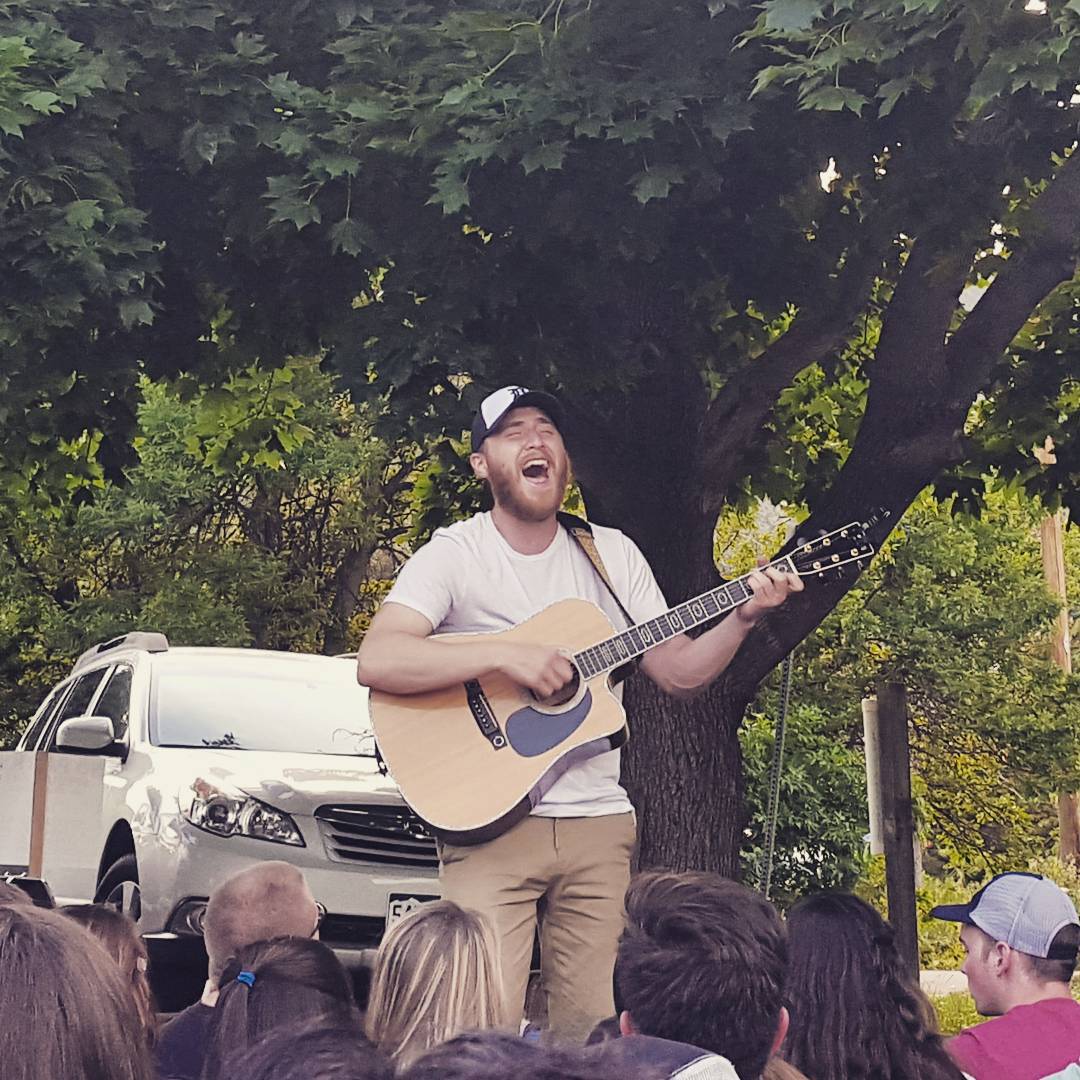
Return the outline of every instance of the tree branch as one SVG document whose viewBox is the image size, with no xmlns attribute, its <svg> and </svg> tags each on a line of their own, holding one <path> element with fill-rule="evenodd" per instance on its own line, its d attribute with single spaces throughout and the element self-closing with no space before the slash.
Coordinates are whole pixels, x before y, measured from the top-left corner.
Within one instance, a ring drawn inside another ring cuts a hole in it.
<svg viewBox="0 0 1080 1080">
<path fill-rule="evenodd" d="M 854 318 L 863 307 L 880 262 L 876 256 L 865 253 L 851 256 L 836 280 L 834 303 L 824 300 L 814 309 L 799 313 L 790 328 L 747 367 L 730 379 L 708 408 L 702 430 L 702 474 L 706 510 L 719 512 L 725 492 L 738 474 L 747 449 L 754 443 L 760 428 L 775 406 L 778 395 L 802 369 L 834 353 L 842 346 Z"/>
<path fill-rule="evenodd" d="M 1023 251 L 1010 259 L 947 345 L 948 366 L 953 373 L 951 397 L 958 406 L 968 404 L 985 385 L 991 369 L 1037 307 L 1052 290 L 1075 275 L 1080 247 L 1080 152 L 1074 151 L 1034 204 L 1023 234 L 1034 238 Z"/>
</svg>

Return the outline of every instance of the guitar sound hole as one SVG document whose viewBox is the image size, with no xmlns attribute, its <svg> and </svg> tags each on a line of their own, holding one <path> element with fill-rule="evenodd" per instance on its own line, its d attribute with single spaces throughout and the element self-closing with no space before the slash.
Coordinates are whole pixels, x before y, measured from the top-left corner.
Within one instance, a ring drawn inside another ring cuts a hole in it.
<svg viewBox="0 0 1080 1080">
<path fill-rule="evenodd" d="M 556 708 L 564 705 L 573 700 L 577 694 L 580 686 L 580 676 L 576 670 L 571 680 L 552 694 L 541 698 L 533 695 L 540 704 L 549 708 Z"/>
</svg>

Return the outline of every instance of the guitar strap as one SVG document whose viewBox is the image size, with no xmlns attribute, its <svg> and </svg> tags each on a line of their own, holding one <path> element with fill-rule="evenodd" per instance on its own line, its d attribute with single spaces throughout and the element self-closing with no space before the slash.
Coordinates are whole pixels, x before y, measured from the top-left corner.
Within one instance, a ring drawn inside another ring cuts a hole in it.
<svg viewBox="0 0 1080 1080">
<path fill-rule="evenodd" d="M 557 519 L 585 554 L 625 620 L 628 628 L 635 625 L 635 621 L 626 609 L 615 590 L 597 548 L 591 527 L 587 521 L 574 515 L 561 511 L 557 515 Z M 640 663 L 640 656 L 612 671 L 612 683 L 618 683 L 629 677 Z"/>
</svg>

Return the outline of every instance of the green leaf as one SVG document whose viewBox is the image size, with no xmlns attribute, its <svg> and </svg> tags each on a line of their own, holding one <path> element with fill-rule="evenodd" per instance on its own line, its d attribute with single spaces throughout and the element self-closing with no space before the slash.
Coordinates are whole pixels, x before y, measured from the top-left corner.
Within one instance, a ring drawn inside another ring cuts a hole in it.
<svg viewBox="0 0 1080 1080">
<path fill-rule="evenodd" d="M 286 126 L 275 139 L 273 145 L 287 157 L 297 157 L 303 154 L 310 146 L 310 137 L 298 128 L 293 126 Z"/>
<path fill-rule="evenodd" d="M 888 116 L 893 110 L 900 97 L 909 91 L 914 84 L 914 79 L 910 76 L 902 76 L 888 81 L 879 88 L 878 96 L 881 100 L 878 114 L 880 119 Z"/>
<path fill-rule="evenodd" d="M 23 95 L 21 99 L 22 103 L 36 112 L 46 115 L 62 112 L 59 102 L 59 96 L 52 92 L 44 90 L 36 90 Z"/>
<path fill-rule="evenodd" d="M 611 124 L 612 120 L 610 114 L 598 115 L 593 114 L 580 119 L 575 123 L 574 130 L 575 135 L 594 138 L 599 136 L 605 127 Z"/>
<path fill-rule="evenodd" d="M 725 103 L 718 104 L 706 112 L 703 119 L 706 127 L 718 142 L 723 143 L 735 132 L 752 129 L 752 108 L 744 102 L 736 102 L 731 104 Z"/>
<path fill-rule="evenodd" d="M 440 107 L 459 105 L 479 89 L 483 85 L 479 77 L 474 77 L 462 84 L 446 91 L 439 103 Z"/>
<path fill-rule="evenodd" d="M 457 170 L 437 173 L 433 195 L 427 200 L 427 204 L 442 205 L 444 215 L 456 213 L 469 204 L 470 200 L 468 186 L 464 177 Z"/>
<path fill-rule="evenodd" d="M 561 169 L 568 144 L 565 140 L 543 144 L 522 155 L 522 165 L 526 174 L 530 174 L 538 169 L 553 170 Z"/>
<path fill-rule="evenodd" d="M 1080 0 L 1069 0 L 1064 6 L 1065 10 L 1070 10 L 1080 15 Z"/>
<path fill-rule="evenodd" d="M 816 0 L 767 0 L 763 6 L 765 17 L 765 26 L 770 31 L 782 33 L 805 30 L 811 27 L 822 14 L 822 4 Z"/>
<path fill-rule="evenodd" d="M 612 139 L 617 139 L 625 144 L 630 144 L 653 137 L 653 128 L 651 123 L 647 118 L 624 119 L 609 125 L 605 138 Z"/>
<path fill-rule="evenodd" d="M 320 170 L 332 179 L 343 175 L 356 176 L 360 168 L 360 163 L 358 159 L 349 155 L 323 155 L 312 160 L 309 167 L 311 171 Z"/>
<path fill-rule="evenodd" d="M 333 225 L 329 230 L 332 251 L 336 253 L 340 251 L 352 256 L 359 255 L 368 242 L 367 231 L 357 222 L 349 218 L 345 218 Z"/>
<path fill-rule="evenodd" d="M 686 174 L 676 165 L 657 165 L 639 173 L 629 181 L 636 199 L 643 204 L 653 199 L 662 199 L 667 197 L 672 185 L 684 182 Z"/>
<path fill-rule="evenodd" d="M 800 108 L 824 111 L 840 111 L 847 108 L 858 116 L 863 108 L 869 100 L 862 94 L 844 87 L 840 87 L 830 84 L 811 90 L 800 97 Z"/>
<path fill-rule="evenodd" d="M 104 218 L 103 212 L 97 200 L 91 199 L 79 199 L 68 205 L 64 217 L 66 222 L 78 228 L 85 229 L 90 229 Z"/>
<path fill-rule="evenodd" d="M 363 121 L 378 121 L 387 118 L 390 114 L 390 109 L 382 102 L 376 99 L 357 99 L 349 102 L 343 107 L 343 111 L 351 118 Z"/>
<path fill-rule="evenodd" d="M 22 137 L 23 131 L 23 126 L 32 119 L 25 111 L 16 111 L 0 105 L 0 130 L 5 134 L 17 137 Z"/>
<path fill-rule="evenodd" d="M 787 65 L 769 65 L 760 70 L 755 77 L 749 96 L 751 98 L 769 86 L 773 82 L 786 76 L 782 81 L 787 82 L 795 77 Z"/>
<path fill-rule="evenodd" d="M 120 318 L 125 329 L 130 329 L 136 325 L 151 325 L 154 320 L 154 311 L 146 300 L 135 298 L 127 298 L 120 301 L 119 308 Z"/>
</svg>

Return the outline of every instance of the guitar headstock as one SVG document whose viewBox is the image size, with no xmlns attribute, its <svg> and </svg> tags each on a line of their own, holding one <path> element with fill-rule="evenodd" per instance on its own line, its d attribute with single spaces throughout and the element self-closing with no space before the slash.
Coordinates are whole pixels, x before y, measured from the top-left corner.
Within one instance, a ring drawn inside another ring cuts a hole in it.
<svg viewBox="0 0 1080 1080">
<path fill-rule="evenodd" d="M 874 545 L 868 540 L 868 533 L 873 524 L 866 522 L 852 522 L 845 526 L 817 537 L 800 542 L 782 562 L 787 564 L 787 568 L 803 577 L 816 577 L 822 579 L 844 573 L 842 567 L 853 566 L 859 573 L 865 568 L 875 551 Z"/>
</svg>

